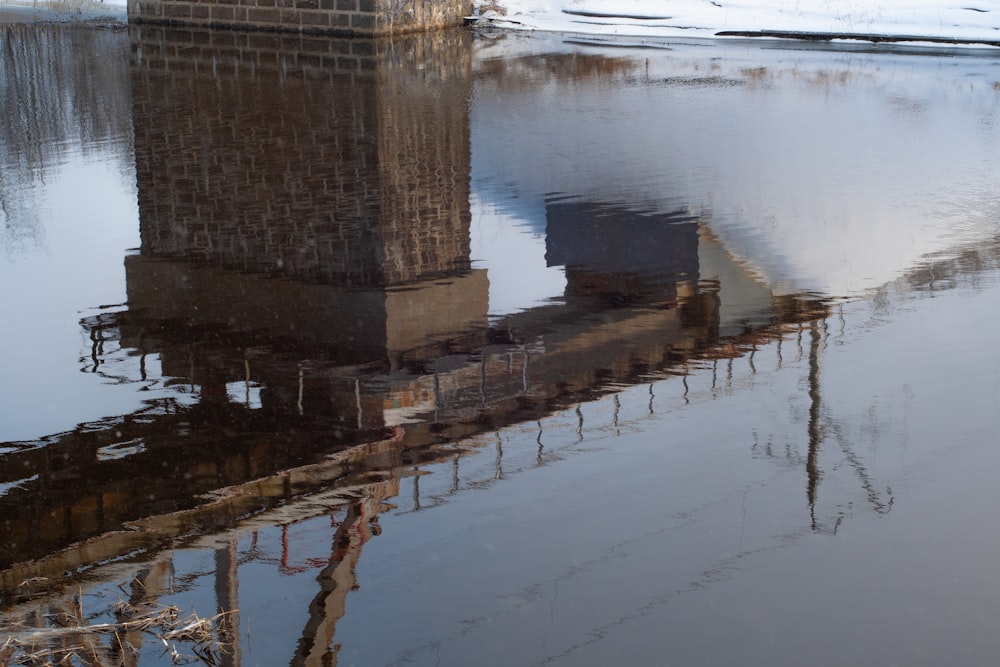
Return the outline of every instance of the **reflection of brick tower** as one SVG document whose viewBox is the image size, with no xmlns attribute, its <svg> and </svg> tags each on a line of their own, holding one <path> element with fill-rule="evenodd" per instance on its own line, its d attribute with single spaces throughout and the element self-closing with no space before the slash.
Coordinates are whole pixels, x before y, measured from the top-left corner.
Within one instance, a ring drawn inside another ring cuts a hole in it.
<svg viewBox="0 0 1000 667">
<path fill-rule="evenodd" d="M 485 326 L 488 301 L 485 272 L 470 269 L 470 145 L 467 104 L 471 86 L 469 35 L 460 32 L 417 36 L 389 41 L 312 39 L 217 31 L 191 32 L 141 26 L 132 28 L 134 115 L 141 237 L 140 256 L 127 259 L 129 306 L 148 319 L 226 331 L 231 341 L 253 331 L 255 344 L 273 345 L 278 338 L 335 349 L 338 363 L 360 363 L 388 356 L 393 362 L 420 349 Z"/>
<path fill-rule="evenodd" d="M 678 283 L 698 281 L 698 221 L 685 211 L 654 215 L 641 213 L 619 206 L 587 202 L 563 202 L 546 205 L 546 257 L 549 265 L 564 265 L 567 278 L 566 299 L 596 298 L 617 305 L 668 302 L 678 299 Z"/>
<path fill-rule="evenodd" d="M 340 285 L 394 285 L 469 270 L 469 133 L 466 106 L 470 82 L 465 34 L 422 36 L 394 42 L 294 39 L 294 49 L 274 35 L 176 31 L 144 27 L 133 28 L 136 153 L 143 255 L 197 258 L 221 266 Z"/>
<path fill-rule="evenodd" d="M 470 47 L 461 35 L 449 35 L 443 45 L 424 39 L 397 45 L 395 50 L 398 66 L 380 68 L 378 87 L 378 163 L 380 170 L 384 275 L 389 284 L 409 282 L 444 272 L 469 269 L 470 135 L 466 103 L 471 92 Z"/>
</svg>

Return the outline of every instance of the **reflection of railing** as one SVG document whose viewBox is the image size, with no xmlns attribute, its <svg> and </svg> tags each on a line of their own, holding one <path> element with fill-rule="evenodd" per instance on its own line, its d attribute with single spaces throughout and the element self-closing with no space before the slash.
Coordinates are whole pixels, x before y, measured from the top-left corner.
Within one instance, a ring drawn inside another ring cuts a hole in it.
<svg viewBox="0 0 1000 667">
<path fill-rule="evenodd" d="M 105 314 L 84 321 L 85 327 L 97 329 L 84 366 L 119 377 L 121 347 L 109 341 L 135 340 L 144 354 L 158 351 L 164 378 L 131 367 L 132 381 L 159 382 L 166 394 L 174 393 L 192 403 L 116 419 L 104 428 L 88 428 L 61 435 L 0 460 L 0 475 L 16 484 L 0 500 L 7 507 L 5 529 L 12 537 L 4 560 L 35 558 L 55 552 L 69 542 L 96 538 L 129 522 L 152 520 L 165 510 L 188 512 L 196 524 L 203 495 L 224 486 L 240 485 L 354 446 L 381 441 L 389 442 L 386 458 L 371 460 L 372 470 L 407 462 L 415 465 L 438 455 L 425 447 L 522 422 L 536 422 L 546 415 L 679 368 L 687 360 L 720 353 L 712 324 L 714 295 L 710 292 L 657 308 L 628 308 L 587 315 L 570 307 L 551 307 L 548 319 L 530 313 L 500 322 L 505 329 L 490 336 L 500 341 L 466 353 L 448 354 L 393 370 L 382 363 L 341 366 L 323 359 L 321 347 L 277 349 L 250 346 L 215 329 L 188 328 L 154 322 L 148 327 L 132 313 Z M 249 381 L 260 387 L 258 404 L 229 400 L 228 383 Z M 501 446 L 494 476 L 507 474 Z M 44 471 L 37 479 L 25 479 L 23 468 Z M 55 485 L 55 480 L 74 479 L 73 485 Z M 536 458 L 545 456 L 538 441 Z"/>
<path fill-rule="evenodd" d="M 309 605 L 309 617 L 295 653 L 294 664 L 306 664 L 337 647 L 332 641 L 335 626 L 345 611 L 345 597 L 355 585 L 354 570 L 366 541 L 378 533 L 377 516 L 383 510 L 382 501 L 394 497 L 407 500 L 396 514 L 426 510 L 453 499 L 461 490 L 484 488 L 530 467 L 550 465 L 571 454 L 583 442 L 609 438 L 641 428 L 646 415 L 677 412 L 689 404 L 752 387 L 764 372 L 791 371 L 796 364 L 783 357 L 777 342 L 803 342 L 803 357 L 810 386 L 820 390 L 818 366 L 827 334 L 824 322 L 813 322 L 784 327 L 782 335 L 772 334 L 768 345 L 756 340 L 730 348 L 722 358 L 693 359 L 671 371 L 636 387 L 620 386 L 591 403 L 578 403 L 542 418 L 462 439 L 459 450 L 443 451 L 410 464 L 399 458 L 390 468 L 393 483 L 366 483 L 332 497 L 299 492 L 289 497 L 288 504 L 255 517 L 245 515 L 234 524 L 246 545 L 240 549 L 235 536 L 216 548 L 216 570 L 176 573 L 170 589 L 179 592 L 214 581 L 219 611 L 239 609 L 238 566 L 252 562 L 271 565 L 284 577 L 316 570 L 318 591 Z M 811 395 L 806 455 L 787 459 L 788 464 L 822 479 L 819 445 L 829 436 L 830 420 L 817 396 Z M 306 525 L 313 545 L 317 531 L 328 525 L 331 532 L 329 556 L 299 551 L 303 545 L 295 540 L 295 527 Z M 835 531 L 845 516 L 839 509 L 829 521 L 814 515 L 811 529 Z M 262 526 L 273 526 L 269 549 L 263 549 L 255 536 Z M 875 485 L 862 465 L 855 470 L 867 492 Z M 772 366 L 766 368 L 761 353 L 767 351 Z M 876 512 L 887 508 L 873 501 Z M 813 511 L 819 496 L 809 499 Z M 406 425 L 398 435 L 405 442 Z M 239 511 L 220 513 L 240 517 Z M 230 621 L 238 628 L 238 615 Z M 474 458 L 463 453 L 481 452 Z"/>
<path fill-rule="evenodd" d="M 319 341 L 288 341 L 248 329 L 229 329 L 212 324 L 148 317 L 142 309 L 101 314 L 82 322 L 91 339 L 90 356 L 83 359 L 85 368 L 138 381 L 151 381 L 145 365 L 120 375 L 122 349 L 130 347 L 142 356 L 155 352 L 163 365 L 164 387 L 175 381 L 199 402 L 172 416 L 156 416 L 95 434 L 73 433 L 56 439 L 35 456 L 55 457 L 72 450 L 70 465 L 55 465 L 55 471 L 119 485 L 118 476 L 134 467 L 169 471 L 168 478 L 185 482 L 167 487 L 142 477 L 138 488 L 155 488 L 155 503 L 126 494 L 126 503 L 103 506 L 94 536 L 125 521 L 155 521 L 159 508 L 174 503 L 196 526 L 201 519 L 198 495 L 217 491 L 220 480 L 235 487 L 333 452 L 380 442 L 387 446 L 379 457 L 361 457 L 365 469 L 382 471 L 415 465 L 413 509 L 428 507 L 420 488 L 420 465 L 441 457 L 433 445 L 490 432 L 518 423 L 536 423 L 531 465 L 541 465 L 558 455 L 542 425 L 547 415 L 574 409 L 573 441 L 584 438 L 582 404 L 610 395 L 613 433 L 628 428 L 620 387 L 648 383 L 647 411 L 652 413 L 658 379 L 678 375 L 685 403 L 693 400 L 688 382 L 690 366 L 712 364 L 712 392 L 734 390 L 734 360 L 745 358 L 752 378 L 758 346 L 781 340 L 799 323 L 825 317 L 829 308 L 819 299 L 784 297 L 771 301 L 773 326 L 747 326 L 741 336 L 719 341 L 717 286 L 690 283 L 672 300 L 590 311 L 593 304 L 582 294 L 579 303 L 547 306 L 495 322 L 491 331 L 444 335 L 429 348 L 397 365 L 366 353 L 361 364 L 337 362 Z M 498 438 L 490 476 L 474 483 L 483 484 L 517 472 L 504 441 Z M 88 504 L 89 487 L 63 492 L 67 517 Z M 226 388 L 234 381 L 260 388 L 254 402 L 232 400 Z M 49 483 L 17 480 L 19 498 L 31 498 Z M 251 506 L 259 513 L 287 494 L 283 491 Z M 460 488 L 459 459 L 453 452 L 452 494 Z M 116 513 L 127 506 L 131 516 Z M 726 379 L 717 375 L 725 364 Z"/>
<path fill-rule="evenodd" d="M 832 517 L 824 521 L 817 513 L 820 502 L 820 488 L 824 473 L 820 460 L 823 444 L 832 439 L 873 511 L 884 515 L 891 510 L 895 499 L 891 488 L 881 490 L 840 423 L 822 403 L 821 360 L 828 336 L 827 319 L 785 327 L 786 334 L 771 339 L 776 351 L 777 371 L 785 364 L 781 351 L 782 343 L 790 339 L 796 342 L 799 356 L 792 363 L 798 363 L 807 354 L 808 408 L 804 451 L 787 449 L 779 455 L 767 444 L 762 446 L 756 439 L 750 449 L 754 454 L 801 469 L 805 474 L 810 528 L 818 532 L 835 532 L 846 516 L 845 510 L 834 503 Z M 521 442 L 521 463 L 512 467 L 509 461 L 505 464 L 505 453 L 510 454 L 511 437 L 505 439 L 499 432 L 477 439 L 478 446 L 493 449 L 496 455 L 491 466 L 482 466 L 475 478 L 470 470 L 463 484 L 459 477 L 457 458 L 449 490 L 445 494 L 421 492 L 420 481 L 423 475 L 419 466 L 408 476 L 412 481 L 412 498 L 409 511 L 421 511 L 439 504 L 461 487 L 480 488 L 533 464 L 539 466 L 558 459 L 561 450 L 542 444 L 560 442 L 571 449 L 586 438 L 616 436 L 639 425 L 638 419 L 622 420 L 622 412 L 641 413 L 625 403 L 638 397 L 633 392 L 617 391 L 604 400 L 609 401 L 607 423 L 587 425 L 579 404 L 571 412 L 577 419 L 573 422 L 559 422 L 548 428 L 538 419 L 534 458 L 527 456 L 527 429 L 512 426 L 508 431 L 519 432 L 520 436 L 512 439 Z M 672 374 L 679 382 L 681 391 L 675 391 L 676 410 L 695 401 L 717 398 L 721 393 L 732 394 L 741 387 L 750 388 L 758 372 L 754 357 L 760 342 L 755 341 L 741 348 L 740 353 L 725 357 L 725 372 L 723 382 L 718 376 L 720 358 L 691 362 L 697 367 L 689 371 L 685 364 Z M 689 373 L 710 369 L 711 383 L 708 392 L 700 395 L 692 392 L 687 380 Z M 654 400 L 671 381 L 666 375 L 650 382 L 645 413 L 655 415 Z M 803 334 L 808 334 L 808 350 L 803 349 Z M 742 373 L 737 374 L 736 360 L 742 360 Z"/>
<path fill-rule="evenodd" d="M 577 402 L 537 419 L 455 439 L 460 449 L 443 449 L 423 455 L 400 456 L 387 468 L 373 467 L 392 476 L 389 482 L 367 482 L 329 498 L 307 492 L 287 496 L 287 505 L 253 517 L 236 511 L 218 513 L 241 517 L 231 524 L 243 538 L 232 537 L 216 548 L 216 570 L 177 574 L 186 589 L 214 584 L 219 612 L 239 609 L 238 581 L 240 564 L 253 562 L 272 565 L 283 577 L 317 571 L 317 593 L 309 603 L 308 618 L 293 655 L 293 664 L 313 664 L 317 661 L 335 659 L 338 648 L 333 639 L 337 623 L 346 611 L 346 597 L 356 584 L 354 571 L 366 542 L 378 532 L 377 517 L 385 508 L 381 501 L 394 497 L 406 505 L 395 513 L 422 512 L 453 499 L 461 490 L 487 487 L 526 468 L 549 465 L 569 455 L 581 442 L 610 438 L 641 428 L 645 416 L 682 410 L 689 404 L 753 387 L 768 372 L 792 372 L 804 363 L 810 389 L 807 434 L 801 439 L 809 452 L 785 461 L 804 471 L 811 488 L 808 503 L 812 515 L 809 530 L 835 532 L 846 515 L 837 507 L 829 520 L 816 513 L 823 474 L 831 472 L 820 463 L 821 446 L 833 434 L 867 495 L 876 485 L 827 412 L 821 401 L 821 360 L 828 333 L 825 319 L 786 325 L 684 359 L 635 385 L 610 385 L 602 396 L 592 396 L 590 402 Z M 314 544 L 316 534 L 328 525 L 331 533 L 329 556 L 303 552 L 293 527 L 307 525 Z M 420 424 L 406 424 L 397 428 L 395 445 L 404 445 L 410 429 L 420 431 Z M 262 548 L 255 535 L 262 525 L 272 532 L 269 550 Z M 868 496 L 876 512 L 889 511 L 892 493 L 886 501 Z M 789 341 L 798 348 L 799 358 L 790 362 L 786 354 Z M 233 615 L 230 621 L 237 637 L 241 616 Z M 327 475 L 324 483 L 337 488 L 337 477 Z M 767 455 L 760 446 L 751 451 L 759 455 Z M 231 655 L 239 655 L 240 646 L 233 646 Z M 481 401 L 478 385 L 472 392 Z M 477 450 L 481 456 L 465 456 Z"/>
</svg>

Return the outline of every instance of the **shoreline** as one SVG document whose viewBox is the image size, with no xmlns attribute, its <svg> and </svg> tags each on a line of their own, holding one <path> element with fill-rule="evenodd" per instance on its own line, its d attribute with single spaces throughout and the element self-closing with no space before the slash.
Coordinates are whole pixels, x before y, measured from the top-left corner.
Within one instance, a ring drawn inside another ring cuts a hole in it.
<svg viewBox="0 0 1000 667">
<path fill-rule="evenodd" d="M 679 39 L 702 38 L 724 41 L 738 39 L 919 45 L 994 49 L 1000 47 L 1000 0 L 981 0 L 974 6 L 940 6 L 932 0 L 884 0 L 871 6 L 852 0 L 844 0 L 835 7 L 825 0 L 804 0 L 789 6 L 741 0 L 618 0 L 612 3 L 601 0 L 477 0 L 467 24 L 509 31 L 549 32 L 608 37 L 629 37 L 639 39 Z"/>
<path fill-rule="evenodd" d="M 75 25 L 111 29 L 123 29 L 128 26 L 126 6 L 99 3 L 87 1 L 75 6 L 66 1 L 31 5 L 0 3 L 0 25 L 23 24 L 42 24 Z"/>
</svg>

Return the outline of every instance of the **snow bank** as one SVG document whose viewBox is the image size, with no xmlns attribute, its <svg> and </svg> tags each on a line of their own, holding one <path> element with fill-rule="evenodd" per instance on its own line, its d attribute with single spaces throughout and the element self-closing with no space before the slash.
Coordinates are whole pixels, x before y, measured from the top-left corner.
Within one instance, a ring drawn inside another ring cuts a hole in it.
<svg viewBox="0 0 1000 667">
<path fill-rule="evenodd" d="M 767 5 L 743 0 L 544 0 L 476 0 L 477 22 L 506 28 L 563 32 L 597 35 L 614 35 L 659 38 L 694 37 L 817 37 L 825 39 L 862 39 L 871 41 L 936 42 L 1000 45 L 1000 0 L 971 0 L 946 4 L 933 0 L 902 0 L 874 2 L 862 0 L 798 0 Z"/>
<path fill-rule="evenodd" d="M 65 21 L 103 19 L 108 18 L 125 22 L 127 15 L 127 0 L 0 0 L 0 24 L 39 21 Z"/>
<path fill-rule="evenodd" d="M 0 24 L 8 23 L 85 20 L 109 18 L 125 22 L 127 14 L 127 0 L 0 0 Z"/>
</svg>

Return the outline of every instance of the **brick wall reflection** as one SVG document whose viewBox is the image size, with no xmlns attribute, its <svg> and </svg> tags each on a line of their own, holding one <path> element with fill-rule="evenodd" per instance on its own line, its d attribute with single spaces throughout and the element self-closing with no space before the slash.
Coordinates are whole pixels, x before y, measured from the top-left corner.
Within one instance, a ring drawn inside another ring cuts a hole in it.
<svg viewBox="0 0 1000 667">
<path fill-rule="evenodd" d="M 200 259 L 222 266 L 341 285 L 398 285 L 469 269 L 469 134 L 466 102 L 469 92 L 467 33 L 455 32 L 384 41 L 295 37 L 264 34 L 166 29 L 141 26 L 132 28 L 135 137 L 143 254 Z"/>
</svg>

